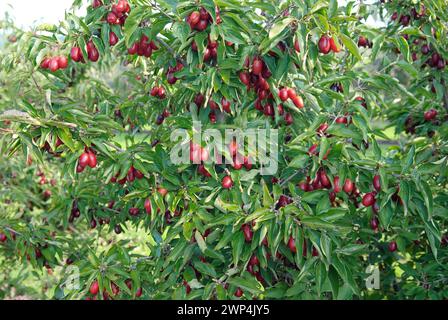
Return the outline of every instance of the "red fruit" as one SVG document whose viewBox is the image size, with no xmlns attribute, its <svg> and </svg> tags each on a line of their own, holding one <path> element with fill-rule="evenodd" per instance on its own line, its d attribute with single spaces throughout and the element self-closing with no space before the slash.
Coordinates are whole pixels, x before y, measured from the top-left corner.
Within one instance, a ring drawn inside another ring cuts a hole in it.
<svg viewBox="0 0 448 320">
<path fill-rule="evenodd" d="M 256 75 L 261 75 L 261 74 L 263 70 L 263 63 L 261 59 L 255 58 L 252 65 L 252 73 Z"/>
<path fill-rule="evenodd" d="M 120 292 L 120 288 L 113 282 L 111 282 L 111 287 L 113 295 L 115 295 L 115 296 L 119 294 Z"/>
<path fill-rule="evenodd" d="M 348 121 L 346 117 L 339 117 L 337 118 L 336 118 L 335 122 L 339 124 L 347 124 Z"/>
<path fill-rule="evenodd" d="M 198 31 L 203 31 L 207 28 L 208 24 L 208 21 L 206 20 L 200 20 L 195 27 Z"/>
<path fill-rule="evenodd" d="M 201 18 L 200 13 L 198 11 L 194 11 L 190 14 L 189 19 L 190 26 L 194 26 L 198 23 Z"/>
<path fill-rule="evenodd" d="M 210 122 L 214 124 L 215 122 L 216 124 L 217 120 L 215 112 L 214 113 L 213 111 L 209 113 L 209 118 Z"/>
<path fill-rule="evenodd" d="M 367 47 L 368 45 L 368 41 L 365 37 L 361 36 L 360 36 L 358 40 L 358 46 L 361 47 Z"/>
<path fill-rule="evenodd" d="M 250 83 L 249 74 L 246 72 L 240 72 L 239 75 L 239 77 L 242 83 L 246 85 L 249 85 Z"/>
<path fill-rule="evenodd" d="M 336 53 L 340 52 L 340 47 L 338 47 L 335 40 L 333 39 L 335 38 L 330 38 L 330 47 L 332 51 Z"/>
<path fill-rule="evenodd" d="M 152 210 L 150 199 L 149 198 L 145 200 L 144 207 L 147 214 L 150 215 Z"/>
<path fill-rule="evenodd" d="M 280 196 L 275 208 L 277 209 L 277 210 L 286 206 L 292 203 L 293 202 L 292 199 L 284 195 L 282 195 Z"/>
<path fill-rule="evenodd" d="M 63 69 L 67 68 L 68 64 L 68 60 L 65 56 L 61 56 L 59 57 L 58 58 L 58 63 L 59 69 Z"/>
<path fill-rule="evenodd" d="M 141 287 L 139 287 L 136 292 L 135 296 L 138 298 L 142 296 L 143 291 Z"/>
<path fill-rule="evenodd" d="M 397 243 L 394 241 L 393 241 L 389 243 L 388 248 L 390 252 L 393 252 L 397 250 Z"/>
<path fill-rule="evenodd" d="M 117 44 L 119 40 L 117 36 L 114 32 L 110 32 L 109 35 L 109 42 L 110 46 L 113 46 Z"/>
<path fill-rule="evenodd" d="M 249 225 L 247 224 L 243 224 L 242 227 L 243 234 L 246 242 L 251 242 L 253 237 L 253 233 Z"/>
<path fill-rule="evenodd" d="M 159 87 L 156 86 L 152 88 L 150 94 L 151 96 L 155 97 L 157 96 L 159 91 Z"/>
<path fill-rule="evenodd" d="M 134 207 L 133 207 L 129 209 L 129 214 L 132 216 L 137 216 L 139 213 L 139 209 Z"/>
<path fill-rule="evenodd" d="M 327 188 L 331 187 L 331 183 L 325 171 L 323 170 L 321 170 L 319 176 L 320 181 L 322 186 L 326 188 Z"/>
<path fill-rule="evenodd" d="M 288 241 L 288 246 L 290 250 L 294 255 L 297 251 L 295 243 L 295 239 L 291 236 Z"/>
<path fill-rule="evenodd" d="M 97 225 L 97 223 L 95 219 L 92 219 L 90 223 L 90 225 L 91 229 L 95 229 Z"/>
<path fill-rule="evenodd" d="M 93 42 L 90 41 L 87 45 L 87 47 L 88 59 L 93 62 L 94 62 L 98 61 L 99 57 L 99 52 L 93 43 Z"/>
<path fill-rule="evenodd" d="M 102 6 L 103 4 L 101 0 L 93 0 L 92 3 L 92 7 L 95 8 Z"/>
<path fill-rule="evenodd" d="M 197 94 L 194 99 L 194 103 L 199 107 L 201 107 L 203 104 L 205 100 L 205 99 L 204 95 L 200 94 Z"/>
<path fill-rule="evenodd" d="M 294 99 L 295 99 L 297 95 L 295 90 L 293 88 L 289 88 L 288 87 L 287 92 L 289 99 L 293 100 Z"/>
<path fill-rule="evenodd" d="M 327 35 L 322 35 L 318 42 L 318 47 L 320 52 L 324 54 L 328 54 L 329 53 L 331 48 L 330 39 Z"/>
<path fill-rule="evenodd" d="M 49 67 L 49 66 L 51 59 L 49 58 L 45 58 L 41 63 L 40 67 L 44 69 L 50 68 Z"/>
<path fill-rule="evenodd" d="M 165 98 L 166 94 L 166 92 L 164 88 L 163 87 L 159 87 L 158 90 L 158 97 L 161 99 Z"/>
<path fill-rule="evenodd" d="M 97 280 L 95 280 L 91 285 L 89 290 L 92 295 L 97 295 L 99 291 L 99 285 Z"/>
<path fill-rule="evenodd" d="M 244 157 L 243 161 L 244 163 L 244 167 L 245 165 L 246 170 L 251 170 L 252 166 L 252 164 L 249 158 L 250 157 Z"/>
<path fill-rule="evenodd" d="M 368 207 L 373 205 L 375 201 L 375 197 L 373 193 L 368 193 L 363 196 L 362 203 L 365 207 Z"/>
<path fill-rule="evenodd" d="M 239 298 L 243 295 L 243 291 L 242 289 L 238 287 L 237 290 L 236 290 L 234 295 Z"/>
<path fill-rule="evenodd" d="M 139 44 L 137 42 L 135 43 L 129 48 L 128 49 L 128 53 L 132 55 L 136 54 L 138 52 L 139 48 Z"/>
<path fill-rule="evenodd" d="M 344 193 L 345 191 L 348 195 L 349 194 L 353 191 L 354 187 L 354 186 L 353 182 L 349 179 L 346 179 L 343 187 Z"/>
<path fill-rule="evenodd" d="M 295 51 L 299 53 L 300 51 L 300 46 L 298 41 L 297 38 L 294 42 L 294 49 L 297 50 Z"/>
<path fill-rule="evenodd" d="M 222 186 L 224 189 L 228 189 L 232 188 L 233 184 L 233 181 L 231 177 L 229 176 L 225 176 L 222 181 Z"/>
<path fill-rule="evenodd" d="M 230 105 L 232 104 L 223 97 L 221 101 L 221 105 L 222 105 L 224 111 L 228 113 L 231 113 Z"/>
<path fill-rule="evenodd" d="M 424 115 L 424 119 L 427 121 L 429 121 L 437 117 L 438 111 L 434 109 L 430 109 L 430 110 L 425 112 Z"/>
<path fill-rule="evenodd" d="M 379 224 L 379 220 L 375 217 L 371 219 L 370 224 L 371 228 L 376 231 L 377 229 L 378 231 Z"/>
<path fill-rule="evenodd" d="M 274 116 L 275 114 L 274 108 L 273 108 L 272 104 L 269 103 L 265 105 L 264 110 L 264 114 L 267 116 Z"/>
<path fill-rule="evenodd" d="M 58 70 L 59 68 L 59 64 L 58 59 L 59 58 L 55 57 L 51 59 L 49 63 L 49 67 L 50 71 L 54 72 Z"/>
<path fill-rule="evenodd" d="M 309 148 L 308 153 L 310 156 L 315 155 L 317 155 L 317 150 L 318 146 L 319 145 L 315 144 L 313 145 Z"/>
<path fill-rule="evenodd" d="M 339 176 L 334 176 L 333 181 L 333 187 L 335 192 L 338 193 L 341 191 L 340 180 Z"/>
<path fill-rule="evenodd" d="M 97 165 L 97 159 L 96 155 L 92 152 L 89 152 L 88 155 L 88 164 L 91 168 L 95 168 Z"/>
<path fill-rule="evenodd" d="M 286 88 L 281 88 L 279 92 L 279 96 L 280 100 L 284 101 L 283 102 L 287 100 L 289 96 L 288 95 L 288 89 Z"/>
<path fill-rule="evenodd" d="M 291 113 L 286 113 L 284 117 L 286 124 L 286 125 L 290 126 L 289 125 L 293 124 L 293 120 L 294 121 Z"/>
<path fill-rule="evenodd" d="M 203 164 L 200 164 L 198 167 L 198 172 L 205 177 L 211 177 L 211 175 L 207 170 Z"/>
<path fill-rule="evenodd" d="M 256 255 L 252 255 L 251 259 L 250 257 L 249 265 L 256 266 L 254 265 L 259 265 L 259 261 Z"/>
<path fill-rule="evenodd" d="M 116 10 L 119 12 L 125 12 L 126 10 L 127 5 L 127 1 L 121 0 L 120 0 L 116 6 Z"/>
<path fill-rule="evenodd" d="M 5 234 L 1 233 L 0 234 L 0 242 L 2 242 L 3 243 L 7 241 L 7 236 Z"/>
<path fill-rule="evenodd" d="M 78 173 L 82 173 L 84 170 L 86 168 L 78 164 L 76 168 L 76 172 Z"/>
<path fill-rule="evenodd" d="M 293 98 L 292 101 L 297 108 L 302 108 L 304 107 L 304 103 L 302 98 L 301 96 L 297 96 Z"/>
<path fill-rule="evenodd" d="M 117 24 L 119 23 L 119 19 L 115 13 L 113 12 L 109 12 L 106 19 L 109 24 Z"/>
<path fill-rule="evenodd" d="M 379 175 L 375 175 L 373 179 L 373 185 L 376 191 L 380 192 L 381 190 L 380 176 Z"/>
<path fill-rule="evenodd" d="M 321 124 L 317 130 L 317 132 L 322 134 L 323 133 L 328 129 L 329 125 L 326 123 L 322 123 L 324 124 Z"/>
<path fill-rule="evenodd" d="M 85 152 L 80 156 L 80 157 L 78 162 L 79 166 L 83 167 L 83 168 L 87 166 L 89 163 L 89 153 Z"/>
</svg>

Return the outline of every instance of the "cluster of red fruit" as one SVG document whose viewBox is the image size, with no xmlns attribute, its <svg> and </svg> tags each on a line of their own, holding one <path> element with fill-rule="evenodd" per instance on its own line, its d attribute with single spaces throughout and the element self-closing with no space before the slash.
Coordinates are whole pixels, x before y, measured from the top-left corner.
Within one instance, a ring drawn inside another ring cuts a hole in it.
<svg viewBox="0 0 448 320">
<path fill-rule="evenodd" d="M 332 51 L 336 53 L 340 52 L 341 49 L 340 48 L 336 43 L 336 42 L 333 37 L 328 36 L 328 35 L 325 34 L 321 36 L 318 42 L 318 48 L 321 53 L 326 54 L 330 53 L 330 51 Z"/>
<path fill-rule="evenodd" d="M 137 179 L 143 179 L 144 177 L 143 173 L 137 169 L 134 168 L 134 166 L 131 166 L 127 173 L 127 175 L 123 178 L 119 180 L 118 179 L 119 175 L 120 177 L 120 173 L 118 173 L 113 177 L 112 177 L 110 181 L 113 183 L 120 183 L 118 184 L 123 185 L 127 182 L 134 182 L 136 178 Z"/>
<path fill-rule="evenodd" d="M 108 13 L 106 19 L 109 24 L 114 24 L 123 26 L 124 25 L 127 18 L 127 14 L 129 14 L 130 10 L 130 6 L 127 0 L 119 0 L 117 4 L 113 4 L 111 8 L 111 12 Z"/>
<path fill-rule="evenodd" d="M 177 82 L 178 78 L 174 76 L 174 73 L 181 71 L 183 68 L 184 67 L 182 63 L 178 61 L 175 67 L 169 67 L 166 75 L 167 77 L 167 81 L 170 85 L 174 85 Z"/>
<path fill-rule="evenodd" d="M 92 40 L 90 40 L 86 45 L 86 52 L 87 50 L 88 59 L 93 62 L 97 62 L 99 58 L 99 52 Z M 70 55 L 72 60 L 76 62 L 80 62 L 85 63 L 81 48 L 76 46 L 71 49 Z"/>
<path fill-rule="evenodd" d="M 273 104 L 274 102 L 274 98 L 269 85 L 266 79 L 271 78 L 271 73 L 264 61 L 259 57 L 255 57 L 252 62 L 252 65 L 249 57 L 247 57 L 244 64 L 245 69 L 239 73 L 239 78 L 242 83 L 246 85 L 248 91 L 253 88 L 257 94 L 257 98 L 254 104 L 254 107 L 265 115 L 273 118 L 275 115 Z M 287 113 L 285 116 L 285 120 L 287 124 L 291 124 L 293 120 L 291 114 Z M 280 115 L 284 114 L 283 106 L 281 104 L 277 106 Z M 262 101 L 266 99 L 266 103 L 263 107 Z M 294 98 L 298 102 L 299 98 Z M 303 100 L 302 103 L 302 108 L 303 106 Z"/>
<path fill-rule="evenodd" d="M 431 56 L 426 61 L 422 66 L 423 67 L 427 65 L 433 68 L 436 68 L 440 70 L 444 69 L 446 65 L 446 61 L 441 57 L 439 53 L 435 52 L 433 52 Z M 424 44 L 421 48 L 421 50 L 422 54 L 427 55 L 431 52 L 431 48 L 428 44 Z"/>
<path fill-rule="evenodd" d="M 304 103 L 302 97 L 296 93 L 294 89 L 285 87 L 280 89 L 278 94 L 281 101 L 285 102 L 289 99 L 291 100 L 296 107 L 300 109 L 304 107 Z M 293 120 L 292 115 L 288 113 L 286 114 L 285 115 L 285 121 L 288 125 L 292 124 Z M 279 115 L 283 115 L 284 111 L 283 112 L 283 107 L 280 103 L 278 106 Z"/>
<path fill-rule="evenodd" d="M 165 88 L 161 86 L 161 87 L 156 86 L 152 88 L 150 94 L 151 96 L 156 97 L 160 99 L 165 99 L 166 97 L 166 92 Z"/>
<path fill-rule="evenodd" d="M 152 55 L 153 51 L 159 50 L 158 49 L 158 48 L 154 41 L 149 41 L 149 38 L 145 35 L 143 34 L 140 39 L 140 40 L 136 42 L 129 48 L 128 47 L 128 52 L 131 56 L 136 54 L 139 56 L 144 56 L 148 58 Z"/>
<path fill-rule="evenodd" d="M 418 20 L 424 16 L 425 16 L 426 12 L 426 7 L 422 4 L 421 4 L 418 11 L 415 7 L 411 8 L 410 13 L 411 14 L 404 14 L 399 17 L 399 20 L 398 18 L 398 14 L 397 12 L 393 12 L 391 19 L 392 21 L 396 21 L 398 19 L 399 22 L 403 27 L 407 27 L 410 23 L 412 18 L 413 19 Z"/>
<path fill-rule="evenodd" d="M 193 30 L 204 31 L 210 23 L 214 22 L 213 21 L 211 16 L 204 7 L 200 7 L 199 11 L 193 11 L 186 19 L 186 21 L 189 25 L 192 31 Z M 217 24 L 221 22 L 218 22 L 218 14 L 217 16 Z M 222 19 L 220 18 L 219 18 L 220 21 Z"/>
<path fill-rule="evenodd" d="M 78 164 L 76 170 L 79 173 L 83 172 L 86 167 L 88 166 L 94 169 L 97 165 L 97 158 L 94 150 L 90 148 L 86 148 L 84 153 L 82 153 L 78 160 Z"/>
<path fill-rule="evenodd" d="M 66 69 L 68 65 L 68 61 L 67 57 L 63 56 L 56 56 L 54 57 L 48 57 L 44 59 L 41 63 L 40 67 L 44 69 L 48 69 L 52 72 L 55 72 L 60 69 Z"/>
<path fill-rule="evenodd" d="M 99 284 L 97 280 L 96 280 L 91 283 L 89 290 L 90 294 L 94 297 L 86 297 L 86 300 L 97 300 L 97 295 L 99 292 Z M 120 289 L 119 286 L 112 281 L 110 283 L 110 287 L 113 295 L 117 297 L 120 293 Z M 143 289 L 139 287 L 136 292 L 134 296 L 138 298 L 141 297 L 143 293 Z M 103 298 L 104 300 L 108 300 L 111 298 L 108 292 L 105 288 L 103 291 Z M 125 282 L 125 283 L 129 290 L 132 290 L 132 280 L 128 278 Z"/>
<path fill-rule="evenodd" d="M 427 111 L 424 114 L 424 118 L 426 121 L 430 121 L 436 118 L 438 114 L 437 110 L 433 109 L 431 109 Z"/>
</svg>

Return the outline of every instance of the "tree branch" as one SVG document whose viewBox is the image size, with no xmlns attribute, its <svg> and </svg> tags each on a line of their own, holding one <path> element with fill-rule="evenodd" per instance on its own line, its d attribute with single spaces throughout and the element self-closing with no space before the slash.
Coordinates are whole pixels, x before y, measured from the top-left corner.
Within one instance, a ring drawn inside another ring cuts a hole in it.
<svg viewBox="0 0 448 320">
<path fill-rule="evenodd" d="M 177 54 L 171 46 L 170 46 L 163 40 L 159 37 L 156 37 L 156 41 L 158 41 L 166 50 L 170 52 L 170 53 L 174 58 L 180 62 L 185 66 L 187 65 L 186 61 Z"/>
</svg>

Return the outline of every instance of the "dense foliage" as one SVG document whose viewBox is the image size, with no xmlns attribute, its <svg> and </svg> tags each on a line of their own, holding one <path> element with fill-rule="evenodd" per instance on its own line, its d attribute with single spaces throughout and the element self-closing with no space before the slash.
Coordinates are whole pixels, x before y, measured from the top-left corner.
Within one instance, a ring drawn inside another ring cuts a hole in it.
<svg viewBox="0 0 448 320">
<path fill-rule="evenodd" d="M 5 42 L 0 53 L 0 269 L 0 298 L 23 293 L 39 298 L 76 299 L 448 299 L 448 196 L 447 192 L 448 116 L 447 69 L 448 49 L 446 1 L 382 1 L 373 3 L 303 0 L 248 1 L 226 0 L 101 0 L 87 1 L 76 0 L 60 25 L 40 25 L 30 31 L 18 30 L 8 17 L 0 22 Z M 272 176 L 261 175 L 256 152 L 231 143 L 218 151 L 234 162 L 216 165 L 205 160 L 213 156 L 204 144 L 191 143 L 190 157 L 198 163 L 174 165 L 169 156 L 176 142 L 169 138 L 176 128 L 191 130 L 193 121 L 201 121 L 203 129 L 278 128 L 278 172 Z M 372 275 L 367 267 L 379 268 L 380 288 L 367 289 L 365 279 Z M 79 269 L 79 288 L 68 286 L 66 281 Z M 79 8 L 87 6 L 86 16 L 79 16 Z"/>
</svg>

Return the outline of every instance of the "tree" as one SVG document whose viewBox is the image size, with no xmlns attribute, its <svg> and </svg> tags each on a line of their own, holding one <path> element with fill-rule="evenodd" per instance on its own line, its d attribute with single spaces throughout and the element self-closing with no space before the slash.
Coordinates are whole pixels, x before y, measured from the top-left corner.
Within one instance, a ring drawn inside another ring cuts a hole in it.
<svg viewBox="0 0 448 320">
<path fill-rule="evenodd" d="M 37 271 L 48 270 L 56 281 L 45 297 L 61 299 L 249 299 L 253 298 L 276 299 L 447 299 L 447 136 L 448 95 L 446 91 L 447 31 L 444 1 L 357 3 L 342 5 L 335 1 L 127 1 L 93 0 L 82 18 L 76 13 L 84 1 L 76 0 L 60 25 L 41 25 L 30 32 L 19 30 L 7 19 L 1 26 L 10 37 L 0 55 L 0 105 L 2 125 L 1 193 L 0 246 L 0 263 L 8 265 L 15 259 Z M 207 159 L 217 157 L 204 141 L 184 141 L 189 148 L 191 162 L 177 166 L 169 157 L 178 142 L 170 138 L 175 129 L 185 129 L 192 135 L 195 120 L 205 129 L 278 129 L 278 142 L 272 140 L 267 147 L 278 147 L 278 172 L 264 176 L 258 161 L 260 150 L 246 150 L 233 140 L 218 149 L 232 164 L 212 164 Z M 379 268 L 380 288 L 374 291 L 365 288 L 370 269 Z M 80 271 L 80 289 L 68 287 L 66 281 L 74 266 Z M 383 23 L 372 27 L 366 21 L 370 16 Z"/>
</svg>

